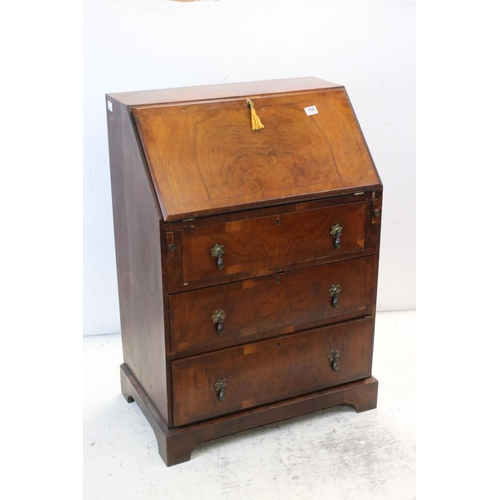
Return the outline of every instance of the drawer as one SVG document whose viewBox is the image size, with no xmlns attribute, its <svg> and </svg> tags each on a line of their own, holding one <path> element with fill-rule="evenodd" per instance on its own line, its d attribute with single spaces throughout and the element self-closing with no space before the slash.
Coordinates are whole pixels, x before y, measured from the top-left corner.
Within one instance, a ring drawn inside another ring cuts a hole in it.
<svg viewBox="0 0 500 500">
<path fill-rule="evenodd" d="M 173 400 L 174 425 L 179 426 L 301 395 L 371 376 L 374 323 L 373 319 L 369 318 L 311 330 L 257 342 L 172 362 Z M 338 355 L 337 361 L 330 361 Z"/>
<path fill-rule="evenodd" d="M 172 353 L 204 349 L 215 349 L 245 342 L 252 336 L 254 340 L 273 335 L 287 333 L 307 328 L 310 323 L 332 322 L 336 318 L 366 314 L 374 304 L 376 281 L 376 261 L 373 255 L 303 269 L 170 295 L 171 347 Z M 336 295 L 334 285 L 338 286 Z"/>
<path fill-rule="evenodd" d="M 364 249 L 365 237 L 366 201 L 347 204 L 318 209 L 254 218 L 195 228 L 183 229 L 182 236 L 183 279 L 185 283 L 251 271 L 331 256 L 358 252 Z"/>
</svg>

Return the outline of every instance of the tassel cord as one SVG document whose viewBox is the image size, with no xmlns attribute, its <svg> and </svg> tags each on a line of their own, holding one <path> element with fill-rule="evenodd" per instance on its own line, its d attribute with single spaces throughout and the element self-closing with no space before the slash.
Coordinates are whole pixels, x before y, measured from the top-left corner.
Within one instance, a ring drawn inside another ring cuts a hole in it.
<svg viewBox="0 0 500 500">
<path fill-rule="evenodd" d="M 264 125 L 263 125 L 254 108 L 254 104 L 252 100 L 248 100 L 248 105 L 250 109 L 251 114 L 252 130 L 259 130 L 264 128 Z"/>
</svg>

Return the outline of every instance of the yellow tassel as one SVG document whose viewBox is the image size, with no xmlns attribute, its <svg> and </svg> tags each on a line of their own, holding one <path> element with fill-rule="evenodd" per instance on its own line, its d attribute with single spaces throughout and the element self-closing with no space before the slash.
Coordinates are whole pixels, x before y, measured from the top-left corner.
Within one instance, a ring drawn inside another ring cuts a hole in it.
<svg viewBox="0 0 500 500">
<path fill-rule="evenodd" d="M 249 100 L 248 101 L 248 105 L 251 111 L 252 130 L 259 130 L 265 128 L 255 111 L 253 101 Z"/>
</svg>

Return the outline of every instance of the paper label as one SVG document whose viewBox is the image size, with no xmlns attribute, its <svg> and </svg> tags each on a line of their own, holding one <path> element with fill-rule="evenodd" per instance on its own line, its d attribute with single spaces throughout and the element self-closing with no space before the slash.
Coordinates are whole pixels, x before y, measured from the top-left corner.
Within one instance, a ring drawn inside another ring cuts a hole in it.
<svg viewBox="0 0 500 500">
<path fill-rule="evenodd" d="M 315 105 L 304 108 L 305 112 L 306 112 L 307 116 L 312 116 L 310 115 L 318 114 L 318 110 L 317 109 Z"/>
<path fill-rule="evenodd" d="M 108 100 L 107 103 L 107 107 L 110 112 L 113 112 L 112 102 Z"/>
</svg>

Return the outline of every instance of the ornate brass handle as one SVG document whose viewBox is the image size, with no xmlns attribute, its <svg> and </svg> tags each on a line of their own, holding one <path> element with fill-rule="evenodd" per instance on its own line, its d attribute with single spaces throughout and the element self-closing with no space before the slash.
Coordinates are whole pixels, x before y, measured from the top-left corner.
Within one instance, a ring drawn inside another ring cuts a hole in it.
<svg viewBox="0 0 500 500">
<path fill-rule="evenodd" d="M 335 372 L 339 370 L 339 365 L 340 353 L 339 351 L 334 349 L 329 353 L 328 357 L 332 366 L 332 368 Z"/>
<path fill-rule="evenodd" d="M 330 233 L 330 235 L 332 235 L 334 239 L 334 244 L 336 249 L 339 249 L 341 246 L 341 242 L 340 238 L 343 228 L 340 224 L 336 224 L 336 225 L 331 226 Z"/>
<path fill-rule="evenodd" d="M 225 378 L 223 379 L 218 378 L 214 385 L 215 389 L 218 394 L 218 398 L 220 401 L 224 401 L 225 397 L 225 389 L 227 386 L 227 382 Z"/>
<path fill-rule="evenodd" d="M 222 310 L 216 310 L 212 316 L 212 320 L 217 326 L 217 332 L 220 336 L 224 331 L 223 320 L 225 319 L 226 315 L 224 311 Z"/>
<path fill-rule="evenodd" d="M 341 292 L 341 288 L 339 284 L 333 284 L 329 290 L 330 295 L 332 298 L 332 307 L 337 308 L 339 304 L 339 293 Z"/>
<path fill-rule="evenodd" d="M 224 266 L 222 256 L 225 252 L 224 249 L 224 245 L 215 244 L 211 249 L 211 255 L 213 258 L 217 258 L 217 266 L 220 271 Z"/>
</svg>

